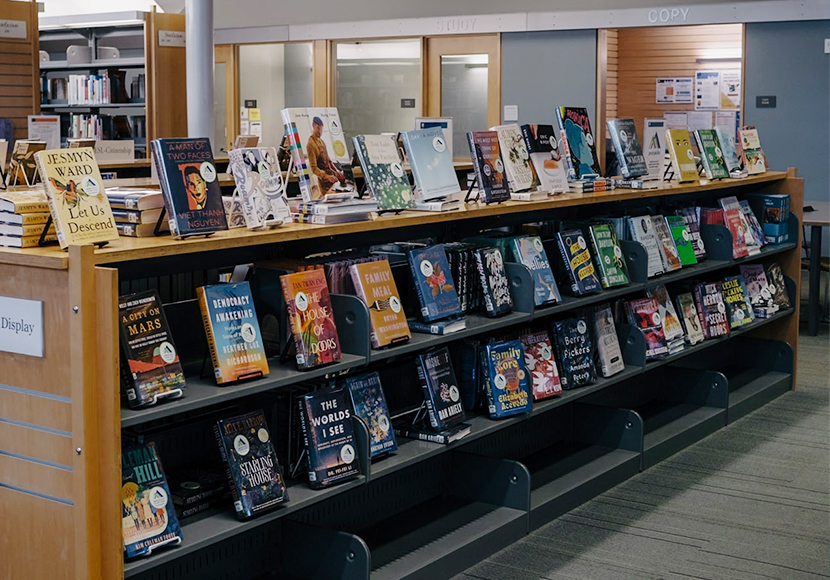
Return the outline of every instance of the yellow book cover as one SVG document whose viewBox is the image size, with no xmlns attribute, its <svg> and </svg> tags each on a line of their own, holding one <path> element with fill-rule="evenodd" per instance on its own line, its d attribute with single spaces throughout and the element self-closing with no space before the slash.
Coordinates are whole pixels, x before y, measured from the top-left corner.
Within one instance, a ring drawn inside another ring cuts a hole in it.
<svg viewBox="0 0 830 580">
<path fill-rule="evenodd" d="M 111 241 L 119 238 L 116 224 L 104 188 L 94 153 L 93 148 L 81 148 L 39 151 L 35 154 L 36 160 L 61 248 L 65 249 L 71 244 L 85 244 Z"/>
<path fill-rule="evenodd" d="M 9 191 L 0 193 L 0 211 L 18 214 L 41 212 L 48 212 L 49 208 L 47 199 L 43 192 L 39 190 L 30 190 L 28 191 Z"/>
<path fill-rule="evenodd" d="M 679 182 L 697 181 L 698 177 L 697 167 L 695 163 L 694 156 L 691 146 L 688 130 L 684 129 L 667 129 L 667 141 L 671 159 L 676 177 Z"/>
</svg>

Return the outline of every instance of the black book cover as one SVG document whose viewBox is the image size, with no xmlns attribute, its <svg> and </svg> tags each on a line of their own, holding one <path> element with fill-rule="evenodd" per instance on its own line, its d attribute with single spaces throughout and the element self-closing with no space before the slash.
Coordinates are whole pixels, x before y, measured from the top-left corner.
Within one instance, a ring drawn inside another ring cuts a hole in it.
<svg viewBox="0 0 830 580">
<path fill-rule="evenodd" d="M 476 268 L 479 276 L 485 306 L 487 314 L 494 317 L 511 312 L 513 305 L 509 281 L 506 274 L 502 254 L 498 248 L 482 248 L 475 251 Z"/>
<path fill-rule="evenodd" d="M 591 256 L 586 239 L 582 231 L 578 230 L 569 230 L 557 233 L 557 242 L 570 283 L 573 294 L 579 296 L 600 291 L 601 287 Z"/>
<path fill-rule="evenodd" d="M 560 382 L 563 390 L 567 390 L 593 383 L 597 378 L 595 366 L 593 360 L 593 349 L 588 324 L 584 318 L 573 318 L 553 323 L 553 330 L 552 335 L 559 365 Z"/>
<path fill-rule="evenodd" d="M 444 347 L 436 351 L 419 354 L 417 361 L 417 369 L 424 393 L 429 419 L 430 426 L 436 431 L 443 431 L 465 420 L 465 414 L 460 392 L 452 364 L 448 349 Z"/>
<path fill-rule="evenodd" d="M 350 402 L 345 386 L 337 389 L 319 391 L 304 395 L 300 402 L 301 413 L 300 415 L 304 441 L 308 457 L 309 486 L 314 489 L 320 489 L 349 478 L 359 475 L 359 465 L 357 461 Z"/>
</svg>

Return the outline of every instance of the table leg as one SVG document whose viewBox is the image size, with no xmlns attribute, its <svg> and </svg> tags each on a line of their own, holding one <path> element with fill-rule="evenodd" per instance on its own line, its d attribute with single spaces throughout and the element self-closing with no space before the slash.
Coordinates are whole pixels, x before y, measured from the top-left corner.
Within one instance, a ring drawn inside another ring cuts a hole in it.
<svg viewBox="0 0 830 580">
<path fill-rule="evenodd" d="M 810 252 L 809 277 L 808 327 L 808 334 L 815 337 L 818 333 L 819 309 L 820 279 L 820 265 L 822 246 L 822 226 L 815 225 L 811 227 Z"/>
</svg>

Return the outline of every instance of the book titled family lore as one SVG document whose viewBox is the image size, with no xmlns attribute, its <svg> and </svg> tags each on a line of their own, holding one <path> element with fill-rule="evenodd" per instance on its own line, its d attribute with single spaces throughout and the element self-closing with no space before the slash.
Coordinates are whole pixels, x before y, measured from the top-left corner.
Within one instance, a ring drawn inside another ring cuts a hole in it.
<svg viewBox="0 0 830 580">
<path fill-rule="evenodd" d="M 522 346 L 519 341 L 509 341 L 500 343 L 490 344 L 484 347 L 485 359 L 484 363 L 485 375 L 485 387 L 488 400 L 488 409 L 490 418 L 494 419 L 522 413 L 530 410 L 531 406 L 530 396 Z"/>
<path fill-rule="evenodd" d="M 287 308 L 290 326 L 296 350 L 296 362 L 301 371 L 340 360 L 342 356 L 324 270 L 316 269 L 284 275 L 280 279 Z"/>
</svg>

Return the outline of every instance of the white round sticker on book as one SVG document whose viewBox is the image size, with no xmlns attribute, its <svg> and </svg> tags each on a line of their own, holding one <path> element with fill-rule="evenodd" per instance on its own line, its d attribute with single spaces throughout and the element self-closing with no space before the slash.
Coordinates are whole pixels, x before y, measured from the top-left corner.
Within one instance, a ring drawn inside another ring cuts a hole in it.
<svg viewBox="0 0 830 580">
<path fill-rule="evenodd" d="M 262 178 L 267 180 L 271 178 L 271 171 L 266 162 L 260 161 L 257 167 L 258 171 Z"/>
<path fill-rule="evenodd" d="M 159 510 L 165 508 L 168 502 L 168 496 L 166 492 L 162 486 L 156 486 L 150 489 L 149 496 L 149 500 L 152 507 Z"/>
<path fill-rule="evenodd" d="M 538 238 L 534 238 L 533 242 L 535 249 L 539 252 L 543 251 L 543 245 L 540 239 Z"/>
<path fill-rule="evenodd" d="M 542 344 L 540 348 L 540 354 L 543 360 L 549 361 L 552 357 L 552 355 L 551 348 L 546 344 Z"/>
<path fill-rule="evenodd" d="M 611 264 L 611 260 L 610 256 L 605 255 L 604 258 L 604 262 L 607 264 L 605 265 L 609 265 Z"/>
<path fill-rule="evenodd" d="M 626 131 L 624 130 L 620 130 L 619 135 L 620 140 L 624 143 L 628 141 L 628 136 Z"/>
<path fill-rule="evenodd" d="M 587 330 L 587 326 L 585 322 L 583 320 L 579 320 L 577 324 L 577 329 L 580 334 L 585 334 Z"/>
<path fill-rule="evenodd" d="M 725 306 L 722 302 L 717 304 L 717 308 L 718 312 L 723 313 L 725 312 Z"/>
<path fill-rule="evenodd" d="M 266 443 L 269 441 L 270 437 L 268 431 L 264 428 L 260 428 L 257 432 L 257 436 L 260 442 L 262 443 Z"/>
<path fill-rule="evenodd" d="M 501 159 L 496 159 L 494 166 L 495 166 L 495 170 L 499 173 L 501 173 L 504 171 L 504 167 L 503 163 Z"/>
<path fill-rule="evenodd" d="M 385 415 L 381 415 L 378 419 L 378 425 L 382 432 L 388 432 L 390 427 L 390 423 L 388 417 Z"/>
<path fill-rule="evenodd" d="M 237 435 L 234 439 L 233 443 L 234 449 L 238 455 L 243 456 L 247 455 L 250 450 L 250 445 L 246 437 L 242 435 Z"/>
<path fill-rule="evenodd" d="M 202 177 L 206 182 L 211 183 L 216 180 L 217 174 L 214 166 L 209 162 L 206 161 L 201 164 L 200 169 L 200 173 Z"/>
<path fill-rule="evenodd" d="M 355 457 L 355 451 L 352 445 L 348 444 L 343 446 L 340 454 L 342 459 L 346 464 L 350 464 L 354 461 Z"/>
<path fill-rule="evenodd" d="M 519 144 L 519 151 L 520 155 L 523 160 L 527 160 L 529 156 L 528 152 L 524 145 L 523 144 Z"/>
<path fill-rule="evenodd" d="M 246 343 L 253 343 L 256 339 L 256 331 L 251 323 L 246 322 L 242 324 L 240 331 L 241 336 Z"/>
<path fill-rule="evenodd" d="M 174 362 L 176 358 L 176 352 L 171 342 L 165 341 L 159 345 L 159 354 L 162 359 L 166 364 L 170 364 Z"/>
<path fill-rule="evenodd" d="M 451 399 L 454 403 L 458 401 L 460 397 L 460 393 L 458 388 L 454 385 L 452 385 L 449 389 L 449 394 Z"/>
<path fill-rule="evenodd" d="M 98 195 L 100 191 L 100 187 L 96 179 L 89 176 L 85 176 L 81 182 L 81 186 L 83 190 L 83 192 L 90 196 L 94 197 Z"/>
<path fill-rule="evenodd" d="M 401 303 L 397 296 L 390 296 L 389 300 L 389 304 L 391 309 L 394 313 L 399 313 L 401 310 Z"/>
<path fill-rule="evenodd" d="M 403 177 L 404 172 L 402 167 L 400 163 L 395 162 L 390 165 L 390 170 L 393 175 L 398 178 Z"/>
<path fill-rule="evenodd" d="M 581 250 L 586 250 L 587 246 L 585 239 L 581 236 L 579 236 L 577 240 L 578 245 Z"/>
<path fill-rule="evenodd" d="M 587 142 L 589 146 L 593 146 L 594 144 L 594 139 L 592 134 L 589 133 L 585 135 L 586 142 Z"/>
<path fill-rule="evenodd" d="M 340 135 L 341 131 L 339 124 L 336 119 L 332 119 L 330 122 L 330 127 L 329 127 L 331 134 L 335 136 Z"/>
<path fill-rule="evenodd" d="M 433 146 L 434 150 L 440 153 L 445 151 L 446 147 L 443 137 L 435 137 L 433 140 Z"/>
<path fill-rule="evenodd" d="M 687 149 L 686 152 L 687 156 L 690 160 L 693 159 L 694 156 L 692 151 L 690 150 L 692 149 Z"/>
<path fill-rule="evenodd" d="M 495 387 L 500 390 L 504 390 L 506 386 L 507 382 L 506 378 L 503 374 L 499 373 L 495 375 L 493 383 L 494 382 Z"/>
<path fill-rule="evenodd" d="M 659 313 L 655 312 L 652 316 L 652 321 L 654 325 L 658 325 L 661 324 L 661 318 Z"/>
<path fill-rule="evenodd" d="M 420 270 L 425 277 L 430 277 L 433 273 L 433 267 L 431 263 L 427 260 L 422 260 L 420 264 Z"/>
<path fill-rule="evenodd" d="M 614 249 L 614 254 L 617 259 L 622 259 L 622 252 L 619 246 L 615 246 Z"/>
<path fill-rule="evenodd" d="M 483 170 L 484 174 L 488 177 L 491 175 L 492 171 L 489 164 L 485 164 L 483 168 Z"/>
<path fill-rule="evenodd" d="M 294 302 L 297 309 L 302 312 L 306 311 L 309 305 L 309 301 L 307 295 L 303 292 L 298 292 L 295 296 Z"/>
<path fill-rule="evenodd" d="M 690 235 L 688 231 L 689 230 L 683 229 L 681 234 L 684 241 L 689 242 L 690 240 Z"/>
<path fill-rule="evenodd" d="M 743 320 L 745 318 L 745 314 L 742 309 L 741 311 L 740 309 L 735 312 L 735 314 L 737 319 L 739 320 Z"/>
</svg>

